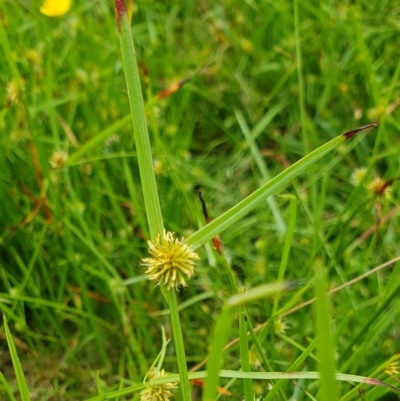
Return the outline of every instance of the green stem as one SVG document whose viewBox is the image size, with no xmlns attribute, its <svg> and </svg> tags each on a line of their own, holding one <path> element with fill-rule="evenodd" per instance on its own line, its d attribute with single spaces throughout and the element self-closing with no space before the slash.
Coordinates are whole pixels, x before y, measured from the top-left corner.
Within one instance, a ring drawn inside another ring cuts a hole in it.
<svg viewBox="0 0 400 401">
<path fill-rule="evenodd" d="M 326 292 L 327 282 L 322 262 L 317 260 L 316 263 L 316 279 L 315 283 L 316 305 L 316 320 L 317 342 L 319 364 L 319 368 L 321 376 L 320 383 L 320 395 L 319 399 L 323 401 L 335 401 L 339 400 L 338 388 L 335 375 L 334 340 L 331 333 L 331 318 L 329 304 Z"/>
<path fill-rule="evenodd" d="M 240 340 L 239 344 L 240 346 L 240 351 L 242 366 L 242 370 L 245 372 L 251 372 L 251 369 L 249 359 L 249 345 L 247 333 L 248 324 L 247 319 L 246 307 L 242 305 L 239 309 L 239 334 Z M 244 392 L 246 401 L 254 401 L 253 382 L 251 379 L 243 379 Z"/>
<path fill-rule="evenodd" d="M 295 229 L 297 214 L 297 198 L 291 195 L 287 195 L 290 200 L 290 219 L 288 227 L 286 234 L 284 245 L 282 253 L 282 257 L 279 269 L 277 282 L 279 282 L 284 280 L 285 273 L 289 258 L 290 250 L 292 245 L 293 237 Z M 273 309 L 271 315 L 275 317 L 278 308 L 279 298 L 280 294 L 278 293 L 274 299 Z"/>
<path fill-rule="evenodd" d="M 304 150 L 305 154 L 309 153 L 305 128 L 306 120 L 305 101 L 304 84 L 303 71 L 300 34 L 299 4 L 298 5 L 299 0 L 294 0 L 294 16 L 295 38 L 296 52 L 297 70 L 298 80 L 299 102 L 301 129 Z"/>
<path fill-rule="evenodd" d="M 166 298 L 169 305 L 170 316 L 174 339 L 177 361 L 178 365 L 178 369 L 180 373 L 180 386 L 182 398 L 183 401 L 191 400 L 191 390 L 188 375 L 186 359 L 183 339 L 179 316 L 177 301 L 176 292 L 175 290 L 165 291 Z"/>
</svg>

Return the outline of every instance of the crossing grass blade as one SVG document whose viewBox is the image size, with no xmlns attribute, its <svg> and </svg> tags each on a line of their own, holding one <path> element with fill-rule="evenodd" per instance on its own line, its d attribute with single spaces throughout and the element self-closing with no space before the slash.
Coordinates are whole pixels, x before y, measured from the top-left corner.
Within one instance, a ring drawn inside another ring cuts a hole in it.
<svg viewBox="0 0 400 401">
<path fill-rule="evenodd" d="M 331 140 L 310 153 L 286 169 L 232 208 L 208 224 L 186 239 L 186 243 L 192 245 L 194 250 L 203 245 L 214 237 L 227 229 L 247 214 L 267 198 L 271 195 L 275 194 L 287 185 L 297 176 L 339 145 L 354 136 L 359 132 L 368 128 L 373 128 L 377 124 L 370 124 L 344 133 Z"/>
</svg>

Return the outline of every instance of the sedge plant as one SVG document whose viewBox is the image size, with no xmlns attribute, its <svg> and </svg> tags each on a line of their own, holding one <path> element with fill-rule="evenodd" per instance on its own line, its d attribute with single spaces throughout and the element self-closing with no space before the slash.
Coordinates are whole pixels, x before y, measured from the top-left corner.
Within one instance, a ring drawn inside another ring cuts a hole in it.
<svg viewBox="0 0 400 401">
<path fill-rule="evenodd" d="M 132 119 L 141 181 L 148 225 L 151 238 L 149 242 L 149 250 L 151 257 L 144 258 L 142 264 L 149 280 L 154 280 L 159 286 L 168 304 L 175 345 L 181 394 L 183 400 L 191 400 L 191 393 L 184 344 L 178 310 L 177 289 L 181 286 L 186 286 L 188 281 L 194 274 L 195 266 L 198 256 L 195 251 L 222 232 L 226 230 L 257 206 L 286 186 L 298 175 L 340 144 L 350 139 L 360 131 L 374 127 L 374 123 L 345 133 L 316 149 L 269 181 L 241 202 L 196 232 L 185 240 L 176 239 L 173 233 L 165 231 L 154 172 L 151 148 L 146 121 L 145 108 L 141 91 L 139 75 L 134 45 L 131 34 L 129 17 L 124 0 L 115 0 L 116 19 L 117 23 Z M 248 347 L 243 342 L 247 328 L 245 311 L 241 309 L 245 303 L 258 299 L 283 290 L 282 284 L 256 288 L 244 294 L 235 295 L 228 303 L 215 328 L 206 377 L 207 377 L 204 399 L 210 401 L 214 399 L 218 382 L 221 354 L 236 307 L 240 309 L 242 346 Z M 246 400 L 252 399 L 251 376 L 244 380 Z M 242 348 L 242 356 L 249 357 Z M 330 369 L 328 374 L 333 377 Z M 246 363 L 247 371 L 250 368 Z"/>
</svg>

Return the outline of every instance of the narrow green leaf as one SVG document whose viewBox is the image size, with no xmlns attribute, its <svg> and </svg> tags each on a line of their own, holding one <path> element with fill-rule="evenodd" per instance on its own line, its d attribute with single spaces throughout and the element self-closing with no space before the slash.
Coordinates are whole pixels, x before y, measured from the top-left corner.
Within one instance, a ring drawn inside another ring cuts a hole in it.
<svg viewBox="0 0 400 401">
<path fill-rule="evenodd" d="M 309 380 L 320 380 L 320 372 L 247 372 L 227 370 L 222 370 L 217 373 L 217 375 L 222 378 L 250 379 L 257 380 L 292 380 L 296 379 Z M 396 388 L 381 381 L 362 376 L 336 373 L 336 380 L 340 381 L 360 383 L 390 388 L 396 390 Z M 141 383 L 126 388 L 113 391 L 106 393 L 107 400 L 110 400 L 133 394 L 144 389 L 145 384 Z M 179 382 L 180 378 L 178 374 L 173 374 L 160 378 L 151 380 L 145 383 L 150 386 L 161 385 L 159 384 Z M 203 371 L 189 373 L 189 380 L 200 379 L 205 379 L 209 372 Z M 82 401 L 101 401 L 99 395 Z"/>
<path fill-rule="evenodd" d="M 104 401 L 104 386 L 100 377 L 100 374 L 98 370 L 96 373 L 96 383 L 98 394 L 98 395 L 102 401 Z"/>
<path fill-rule="evenodd" d="M 163 223 L 156 182 L 153 165 L 151 149 L 146 120 L 144 104 L 142 94 L 134 44 L 132 39 L 129 21 L 124 1 L 120 0 L 116 0 L 115 3 L 117 15 L 117 20 L 120 30 L 120 45 L 127 87 L 137 153 L 142 187 L 148 223 L 151 237 L 153 238 L 163 230 Z"/>
<path fill-rule="evenodd" d="M 320 390 L 320 397 L 321 401 L 337 401 L 339 398 L 337 385 L 335 376 L 334 343 L 332 338 L 330 326 L 331 324 L 331 317 L 326 290 L 326 280 L 322 264 L 319 260 L 316 265 L 316 279 L 315 283 L 316 303 L 316 321 L 317 343 L 319 363 L 319 367 L 321 375 Z"/>
<path fill-rule="evenodd" d="M 11 401 L 17 401 L 11 389 L 2 372 L 0 370 L 0 385 L 1 383 L 4 390 L 5 390 L 8 396 Z"/>
<path fill-rule="evenodd" d="M 206 384 L 203 395 L 203 401 L 210 401 L 215 400 L 217 387 L 219 382 L 219 373 L 221 362 L 222 353 L 227 341 L 232 322 L 235 314 L 235 310 L 231 308 L 225 308 L 220 315 L 217 320 L 213 333 L 212 341 L 209 353 L 209 358 L 207 364 L 207 377 Z"/>
<path fill-rule="evenodd" d="M 231 308 L 235 308 L 244 304 L 255 301 L 280 292 L 286 290 L 290 288 L 290 283 L 271 283 L 270 284 L 266 284 L 255 287 L 243 293 L 234 295 L 227 300 L 226 305 Z"/>
<path fill-rule="evenodd" d="M 15 374 L 17 379 L 18 387 L 22 401 L 30 401 L 29 391 L 25 377 L 23 371 L 22 366 L 17 353 L 12 337 L 11 333 L 8 326 L 7 321 L 5 314 L 3 314 L 3 318 L 6 336 L 7 341 L 13 365 Z"/>
<path fill-rule="evenodd" d="M 294 233 L 296 224 L 297 216 L 297 197 L 290 195 L 286 195 L 290 200 L 290 219 L 285 238 L 284 246 L 283 247 L 281 261 L 280 265 L 277 279 L 279 282 L 284 281 L 287 266 Z M 272 312 L 272 316 L 275 316 L 278 308 L 279 298 L 279 293 L 274 299 L 274 302 Z"/>
<path fill-rule="evenodd" d="M 364 129 L 374 127 L 375 123 L 345 133 L 340 135 L 316 149 L 295 163 L 273 178 L 268 182 L 239 203 L 186 239 L 186 243 L 192 245 L 195 250 L 231 226 L 247 214 L 268 197 L 280 190 L 290 183 L 293 179 L 306 169 L 312 165 L 326 154 L 334 149 L 338 145 L 349 139 L 358 132 Z"/>
<path fill-rule="evenodd" d="M 247 331 L 248 324 L 244 305 L 239 308 L 239 337 L 240 357 L 242 365 L 242 370 L 245 372 L 250 372 L 251 370 L 249 359 L 249 343 L 248 338 Z M 243 381 L 245 400 L 248 401 L 254 401 L 253 381 L 250 379 L 244 379 Z"/>
</svg>

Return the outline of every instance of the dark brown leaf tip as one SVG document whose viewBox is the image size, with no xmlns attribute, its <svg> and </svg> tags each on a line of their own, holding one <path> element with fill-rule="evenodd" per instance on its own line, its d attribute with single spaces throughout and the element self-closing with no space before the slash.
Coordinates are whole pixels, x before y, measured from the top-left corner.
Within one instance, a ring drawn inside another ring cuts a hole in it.
<svg viewBox="0 0 400 401">
<path fill-rule="evenodd" d="M 373 123 L 374 124 L 369 124 L 355 129 L 347 132 L 343 134 L 342 134 L 345 138 L 345 140 L 347 140 L 351 138 L 359 132 L 368 128 L 373 128 L 377 126 L 377 124 Z"/>
<path fill-rule="evenodd" d="M 125 2 L 124 0 L 115 0 L 115 5 L 116 19 L 118 30 L 120 30 L 121 21 L 123 17 L 126 13 L 127 12 Z"/>
<path fill-rule="evenodd" d="M 166 98 L 167 97 L 178 91 L 178 90 L 188 82 L 190 81 L 190 78 L 188 78 L 175 83 L 168 88 L 161 92 L 157 94 L 157 97 L 160 99 Z"/>
</svg>

